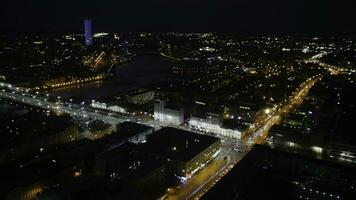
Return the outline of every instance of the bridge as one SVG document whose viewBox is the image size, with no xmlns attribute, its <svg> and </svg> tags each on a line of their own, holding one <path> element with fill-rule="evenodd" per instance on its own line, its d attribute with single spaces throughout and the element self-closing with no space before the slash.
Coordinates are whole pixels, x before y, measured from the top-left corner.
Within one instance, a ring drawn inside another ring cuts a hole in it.
<svg viewBox="0 0 356 200">
<path fill-rule="evenodd" d="M 111 116 L 106 112 L 94 110 L 83 104 L 80 105 L 71 103 L 72 102 L 66 102 L 59 97 L 55 98 L 56 100 L 53 102 L 49 100 L 49 94 L 44 95 L 37 92 L 33 94 L 27 89 L 12 86 L 11 84 L 0 83 L 2 89 L 0 92 L 0 97 L 21 103 L 26 104 L 48 110 L 52 111 L 59 114 L 62 113 L 67 113 L 75 118 L 80 121 L 90 121 L 90 119 L 98 119 L 110 124 L 115 125 L 124 121 L 132 120 L 132 118 L 126 115 L 117 113 L 115 116 Z"/>
</svg>

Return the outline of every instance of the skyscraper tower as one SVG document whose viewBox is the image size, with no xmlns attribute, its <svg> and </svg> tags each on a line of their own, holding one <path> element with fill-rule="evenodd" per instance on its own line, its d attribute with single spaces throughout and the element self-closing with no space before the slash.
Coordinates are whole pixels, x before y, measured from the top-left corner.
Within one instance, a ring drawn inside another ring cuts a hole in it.
<svg viewBox="0 0 356 200">
<path fill-rule="evenodd" d="M 85 44 L 87 46 L 91 46 L 92 44 L 92 21 L 89 19 L 85 19 L 84 22 L 84 28 Z"/>
<path fill-rule="evenodd" d="M 128 48 L 128 42 L 125 40 L 123 44 L 123 50 L 126 55 L 130 54 L 129 53 Z"/>
</svg>

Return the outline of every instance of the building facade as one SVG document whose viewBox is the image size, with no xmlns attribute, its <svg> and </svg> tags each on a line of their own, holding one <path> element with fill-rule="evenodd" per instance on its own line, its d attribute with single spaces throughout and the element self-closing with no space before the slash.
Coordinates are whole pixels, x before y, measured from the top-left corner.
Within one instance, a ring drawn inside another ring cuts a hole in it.
<svg viewBox="0 0 356 200">
<path fill-rule="evenodd" d="M 92 40 L 93 36 L 92 31 L 92 21 L 89 19 L 85 19 L 84 22 L 84 28 L 85 44 L 87 46 L 91 46 L 92 44 Z"/>
<path fill-rule="evenodd" d="M 155 120 L 161 123 L 171 125 L 181 125 L 184 121 L 184 109 L 182 108 L 173 108 L 167 107 L 165 101 L 160 100 L 159 102 L 154 103 L 154 120 Z"/>
<path fill-rule="evenodd" d="M 127 113 L 125 109 L 126 108 L 121 107 L 117 105 L 110 105 L 106 103 L 102 102 L 95 101 L 93 100 L 91 104 L 91 107 L 96 108 L 103 109 L 115 112 L 123 113 Z"/>
<path fill-rule="evenodd" d="M 208 113 L 206 118 L 195 117 L 191 117 L 188 123 L 191 128 L 197 130 L 205 132 L 214 133 L 219 137 L 226 137 L 230 138 L 241 139 L 242 135 L 241 130 L 224 128 L 222 126 L 222 120 L 217 116 L 213 114 Z"/>
</svg>

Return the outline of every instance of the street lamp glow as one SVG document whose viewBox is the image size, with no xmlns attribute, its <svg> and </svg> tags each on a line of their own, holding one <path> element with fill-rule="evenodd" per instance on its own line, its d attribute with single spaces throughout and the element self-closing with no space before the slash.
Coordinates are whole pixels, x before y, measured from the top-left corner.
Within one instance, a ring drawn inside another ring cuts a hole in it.
<svg viewBox="0 0 356 200">
<path fill-rule="evenodd" d="M 316 146 L 312 146 L 311 148 L 314 152 L 318 153 L 322 153 L 323 149 L 323 148 Z"/>
<path fill-rule="evenodd" d="M 270 109 L 268 107 L 266 110 L 265 108 L 265 113 L 268 114 L 270 113 Z"/>
</svg>

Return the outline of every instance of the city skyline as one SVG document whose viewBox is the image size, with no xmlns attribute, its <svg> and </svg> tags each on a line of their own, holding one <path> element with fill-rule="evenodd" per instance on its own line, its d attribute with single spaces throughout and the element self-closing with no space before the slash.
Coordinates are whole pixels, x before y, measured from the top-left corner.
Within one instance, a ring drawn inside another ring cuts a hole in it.
<svg viewBox="0 0 356 200">
<path fill-rule="evenodd" d="M 168 2 L 159 0 L 153 1 L 109 1 L 97 3 L 96 1 L 63 1 L 59 2 L 37 1 L 30 2 L 18 0 L 9 2 L 2 7 L 1 18 L 5 20 L 0 30 L 5 31 L 37 31 L 46 32 L 51 31 L 80 32 L 80 25 L 85 18 L 92 18 L 95 24 L 97 32 L 162 31 L 203 32 L 231 32 L 243 34 L 272 34 L 323 35 L 347 35 L 355 33 L 356 28 L 353 22 L 355 15 L 352 11 L 352 2 L 344 1 L 288 1 L 275 0 L 267 1 L 248 1 L 244 0 L 238 1 L 222 1 L 217 2 L 209 1 L 172 1 Z"/>
<path fill-rule="evenodd" d="M 0 199 L 15 200 L 71 199 L 184 200 L 253 200 L 281 198 L 306 200 L 317 199 L 356 199 L 356 138 L 353 130 L 356 117 L 356 39 L 352 6 L 345 2 L 293 0 L 289 1 L 276 0 L 196 1 L 131 0 L 117 1 L 49 1 L 13 1 L 1 7 L 0 18 L 5 21 L 0 28 L 0 182 Z"/>
</svg>

